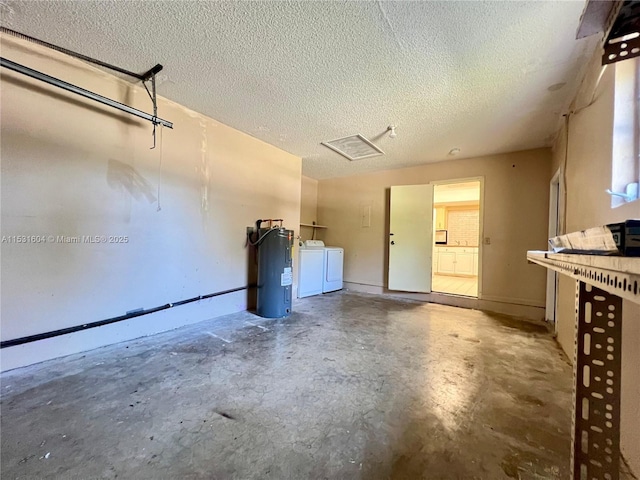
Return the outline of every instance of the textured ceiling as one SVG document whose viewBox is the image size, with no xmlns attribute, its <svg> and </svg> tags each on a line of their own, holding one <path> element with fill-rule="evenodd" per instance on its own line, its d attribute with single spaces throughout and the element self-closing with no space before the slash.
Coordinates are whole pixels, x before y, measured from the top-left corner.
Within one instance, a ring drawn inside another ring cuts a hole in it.
<svg viewBox="0 0 640 480">
<path fill-rule="evenodd" d="M 574 40 L 584 1 L 442 2 L 264 1 L 260 2 L 38 1 L 0 0 L 4 26 L 141 73 L 157 63 L 164 64 L 166 79 L 158 88 L 159 94 L 303 158 L 303 173 L 318 179 L 446 160 L 452 147 L 461 148 L 460 158 L 549 146 L 560 117 L 576 90 L 585 61 L 595 49 L 597 39 Z M 319 144 L 326 141 L 360 132 L 382 148 L 387 155 L 351 162 Z M 391 140 L 384 132 L 389 124 L 397 125 L 397 138 Z"/>
</svg>

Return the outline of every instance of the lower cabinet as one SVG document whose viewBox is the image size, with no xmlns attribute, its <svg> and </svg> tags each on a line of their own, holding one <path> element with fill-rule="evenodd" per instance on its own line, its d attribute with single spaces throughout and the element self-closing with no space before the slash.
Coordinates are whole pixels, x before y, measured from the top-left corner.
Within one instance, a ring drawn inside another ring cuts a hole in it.
<svg viewBox="0 0 640 480">
<path fill-rule="evenodd" d="M 433 269 L 434 273 L 442 274 L 472 276 L 478 274 L 478 247 L 434 247 L 433 252 Z"/>
<path fill-rule="evenodd" d="M 441 251 L 438 256 L 438 268 L 437 273 L 450 274 L 455 274 L 456 262 L 456 252 L 451 252 Z"/>
<path fill-rule="evenodd" d="M 456 274 L 467 275 L 473 275 L 474 265 L 474 252 L 459 252 L 455 254 L 456 258 L 455 271 Z"/>
</svg>

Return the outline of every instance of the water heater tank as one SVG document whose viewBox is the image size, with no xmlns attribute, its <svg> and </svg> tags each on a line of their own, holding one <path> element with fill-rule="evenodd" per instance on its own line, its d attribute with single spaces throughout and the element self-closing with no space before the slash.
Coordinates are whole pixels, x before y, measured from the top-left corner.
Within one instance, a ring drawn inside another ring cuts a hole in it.
<svg viewBox="0 0 640 480">
<path fill-rule="evenodd" d="M 283 228 L 259 229 L 259 238 L 264 237 L 258 246 L 257 315 L 268 318 L 282 318 L 290 315 L 292 306 L 292 282 L 293 278 L 292 265 L 293 231 Z"/>
</svg>

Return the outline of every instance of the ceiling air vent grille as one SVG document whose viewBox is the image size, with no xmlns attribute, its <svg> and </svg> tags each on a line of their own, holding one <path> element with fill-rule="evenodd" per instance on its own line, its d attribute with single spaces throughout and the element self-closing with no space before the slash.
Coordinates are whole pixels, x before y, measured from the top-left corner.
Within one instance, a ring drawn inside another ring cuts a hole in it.
<svg viewBox="0 0 640 480">
<path fill-rule="evenodd" d="M 370 141 L 360 134 L 359 134 L 321 143 L 325 146 L 331 149 L 350 160 L 354 161 L 376 156 L 384 155 L 384 152 Z"/>
</svg>

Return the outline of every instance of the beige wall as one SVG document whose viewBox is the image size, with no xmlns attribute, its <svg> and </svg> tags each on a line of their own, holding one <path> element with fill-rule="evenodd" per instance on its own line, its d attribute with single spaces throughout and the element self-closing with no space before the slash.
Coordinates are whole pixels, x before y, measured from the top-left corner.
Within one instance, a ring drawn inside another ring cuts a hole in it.
<svg viewBox="0 0 640 480">
<path fill-rule="evenodd" d="M 526 251 L 532 249 L 546 249 L 548 220 L 548 175 L 551 154 L 547 148 L 500 155 L 444 162 L 415 167 L 319 181 L 318 208 L 319 221 L 327 227 L 325 243 L 345 247 L 345 281 L 372 286 L 384 287 L 387 283 L 387 255 L 389 200 L 389 187 L 393 185 L 425 184 L 434 181 L 484 176 L 484 237 L 490 237 L 491 244 L 482 246 L 482 296 L 485 300 L 543 307 L 545 297 L 545 271 L 526 262 Z M 360 213 L 365 206 L 371 206 L 372 215 L 370 227 L 361 227 Z M 545 315 L 539 310 L 540 319 Z"/>
<path fill-rule="evenodd" d="M 608 66 L 594 94 L 600 70 L 601 52 L 596 52 L 573 107 L 576 112 L 569 120 L 569 135 L 568 156 L 565 160 L 567 130 L 563 127 L 553 148 L 552 176 L 561 166 L 566 173 L 566 231 L 571 232 L 631 218 L 640 218 L 640 200 L 612 209 L 610 196 L 604 191 L 611 186 L 611 171 L 615 67 Z M 640 348 L 640 306 L 625 300 L 623 305 L 622 406 L 622 422 L 621 439 L 623 453 L 636 474 L 640 473 Z M 557 323 L 558 340 L 570 359 L 574 359 L 575 313 L 575 280 L 560 276 Z M 594 103 L 585 108 L 581 108 L 590 103 L 593 97 Z"/>
<path fill-rule="evenodd" d="M 149 308 L 192 297 L 246 285 L 253 273 L 245 244 L 245 231 L 259 218 L 285 218 L 285 225 L 298 231 L 300 211 L 301 159 L 167 100 L 159 99 L 159 116 L 174 122 L 175 130 L 165 129 L 158 136 L 159 147 L 151 151 L 151 124 L 3 69 L 1 90 L 2 110 L 2 235 L 83 235 L 128 236 L 126 244 L 64 244 L 60 243 L 2 244 L 2 340 L 11 339 L 118 316 L 137 308 Z M 238 292 L 91 330 L 1 350 L 3 370 L 171 328 L 247 308 L 247 292 Z M 2 56 L 149 112 L 152 104 L 143 88 L 116 78 L 63 55 L 2 36 Z"/>
<path fill-rule="evenodd" d="M 317 223 L 318 215 L 317 207 L 318 195 L 318 180 L 306 176 L 302 176 L 301 187 L 301 210 L 300 223 L 312 224 Z M 304 241 L 312 238 L 314 229 L 309 227 L 301 227 L 300 232 L 301 240 Z M 316 238 L 322 238 L 322 229 L 316 229 Z"/>
</svg>

